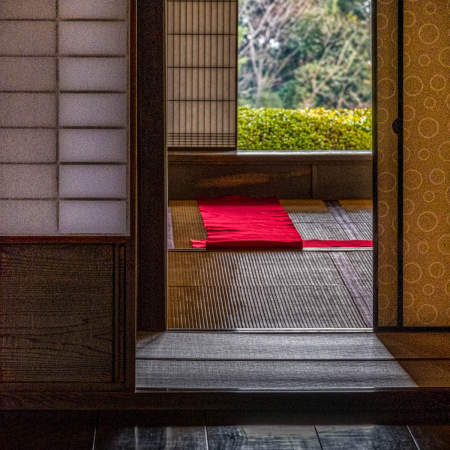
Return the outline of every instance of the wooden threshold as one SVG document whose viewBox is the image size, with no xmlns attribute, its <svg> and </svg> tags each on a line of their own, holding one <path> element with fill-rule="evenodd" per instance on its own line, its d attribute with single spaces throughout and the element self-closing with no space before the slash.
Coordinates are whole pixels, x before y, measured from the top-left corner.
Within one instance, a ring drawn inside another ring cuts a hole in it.
<svg viewBox="0 0 450 450">
<path fill-rule="evenodd" d="M 155 412 L 162 416 L 176 412 L 177 415 L 186 414 L 186 424 L 201 413 L 206 414 L 213 422 L 214 418 L 223 423 L 232 421 L 256 419 L 278 423 L 284 423 L 288 420 L 293 420 L 297 423 L 401 423 L 405 424 L 424 423 L 448 423 L 449 419 L 450 389 L 435 389 L 413 388 L 414 389 L 350 390 L 335 392 L 314 391 L 304 392 L 268 392 L 154 391 L 138 390 L 132 393 L 90 393 L 88 398 L 85 393 L 12 392 L 0 394 L 0 410 L 77 410 L 142 411 Z"/>
</svg>

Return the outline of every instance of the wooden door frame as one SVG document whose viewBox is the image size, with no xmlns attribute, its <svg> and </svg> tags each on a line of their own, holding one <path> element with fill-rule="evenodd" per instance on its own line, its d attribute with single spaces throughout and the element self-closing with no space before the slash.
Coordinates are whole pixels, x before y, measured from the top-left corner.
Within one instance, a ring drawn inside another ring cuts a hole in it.
<svg viewBox="0 0 450 450">
<path fill-rule="evenodd" d="M 138 322 L 138 330 L 162 331 L 166 329 L 167 267 L 167 191 L 166 187 L 167 173 L 165 107 L 165 0 L 137 0 L 137 27 L 138 33 L 137 44 L 138 66 L 137 70 L 138 106 L 138 209 Z"/>
<path fill-rule="evenodd" d="M 139 257 L 139 269 L 138 330 L 161 331 L 166 330 L 167 308 L 167 157 L 165 129 L 165 7 L 165 0 L 137 0 L 138 58 L 138 140 L 139 150 L 138 167 L 139 189 L 138 221 L 139 237 L 138 245 Z M 378 158 L 377 95 L 378 70 L 377 57 L 377 0 L 372 0 L 372 39 L 373 149 L 373 231 L 374 235 L 373 262 L 373 331 L 450 331 L 450 327 L 405 327 L 402 320 L 403 310 L 403 207 L 403 66 L 403 0 L 398 0 L 398 54 L 399 60 L 398 81 L 398 117 L 392 125 L 398 136 L 398 231 L 397 242 L 398 254 L 397 301 L 398 318 L 396 326 L 378 326 L 378 268 L 379 264 L 378 241 L 377 162 Z"/>
<path fill-rule="evenodd" d="M 165 0 L 137 0 L 137 53 L 138 57 L 137 78 L 138 169 L 138 205 L 137 209 L 138 237 L 138 273 L 137 277 L 138 287 L 138 318 L 137 325 L 139 331 L 163 331 L 167 329 L 167 188 L 168 173 L 165 110 Z M 374 330 L 377 330 L 378 317 L 377 312 L 377 280 L 378 270 L 376 229 L 377 231 L 377 209 L 376 198 L 377 186 L 376 167 L 377 153 L 376 98 L 377 71 L 376 56 L 376 0 L 372 0 L 372 47 L 374 64 L 372 66 L 372 86 L 374 110 L 373 151 L 374 244 L 374 299 L 373 318 Z"/>
</svg>

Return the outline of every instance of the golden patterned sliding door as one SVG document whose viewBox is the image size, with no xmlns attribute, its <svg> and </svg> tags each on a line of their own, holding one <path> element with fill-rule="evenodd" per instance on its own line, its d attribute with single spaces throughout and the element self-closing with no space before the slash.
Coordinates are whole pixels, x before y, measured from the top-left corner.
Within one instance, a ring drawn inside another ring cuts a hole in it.
<svg viewBox="0 0 450 450">
<path fill-rule="evenodd" d="M 378 219 L 377 227 L 378 231 L 378 326 L 395 326 L 397 322 L 397 277 L 398 273 L 397 262 L 397 151 L 398 139 L 392 128 L 392 124 L 397 117 L 398 90 L 397 82 L 397 0 L 376 0 L 376 44 L 377 82 L 376 91 L 377 143 L 377 197 Z"/>
<path fill-rule="evenodd" d="M 378 292 L 378 327 L 450 327 L 450 214 L 448 176 L 450 172 L 450 33 L 450 4 L 440 0 L 377 0 L 376 4 L 377 122 Z M 399 142 L 393 126 L 395 120 L 403 111 L 403 141 Z M 398 33 L 399 22 L 403 29 Z"/>
<path fill-rule="evenodd" d="M 404 0 L 404 210 L 404 270 L 403 285 L 404 293 L 403 304 L 404 326 L 450 326 L 450 207 L 449 200 L 450 147 L 450 4 L 446 1 L 438 0 L 426 1 Z"/>
</svg>

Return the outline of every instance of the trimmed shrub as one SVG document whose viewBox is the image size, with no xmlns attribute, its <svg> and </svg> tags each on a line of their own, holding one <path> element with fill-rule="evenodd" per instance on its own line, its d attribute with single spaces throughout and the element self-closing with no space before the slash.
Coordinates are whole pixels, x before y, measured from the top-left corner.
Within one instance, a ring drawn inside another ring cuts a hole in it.
<svg viewBox="0 0 450 450">
<path fill-rule="evenodd" d="M 251 108 L 244 106 L 238 108 L 238 148 L 242 150 L 368 150 L 372 148 L 372 109 L 360 109 L 348 110 L 344 109 L 328 110 L 321 108 L 298 110 L 290 110 L 282 108 Z"/>
</svg>

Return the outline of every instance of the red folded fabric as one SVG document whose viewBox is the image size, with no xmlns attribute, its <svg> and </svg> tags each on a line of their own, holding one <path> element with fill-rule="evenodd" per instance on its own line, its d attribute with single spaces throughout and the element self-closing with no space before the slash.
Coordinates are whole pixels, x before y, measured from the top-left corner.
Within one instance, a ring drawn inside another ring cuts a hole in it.
<svg viewBox="0 0 450 450">
<path fill-rule="evenodd" d="M 373 240 L 303 240 L 303 248 L 319 248 L 340 247 L 373 247 Z"/>
<path fill-rule="evenodd" d="M 199 209 L 208 235 L 207 240 L 191 240 L 193 248 L 290 248 L 301 249 L 305 247 L 314 248 L 341 247 L 370 247 L 374 245 L 371 240 L 303 240 L 295 227 L 286 211 L 280 204 L 276 197 L 264 198 L 256 198 L 234 195 L 221 198 L 206 198 L 198 200 Z"/>
<path fill-rule="evenodd" d="M 260 199 L 235 195 L 215 199 L 202 199 L 198 200 L 199 209 L 209 238 L 205 241 L 192 241 L 192 247 L 197 248 L 294 248 L 302 249 L 302 239 L 285 210 L 280 204 L 276 197 L 264 198 Z"/>
</svg>

